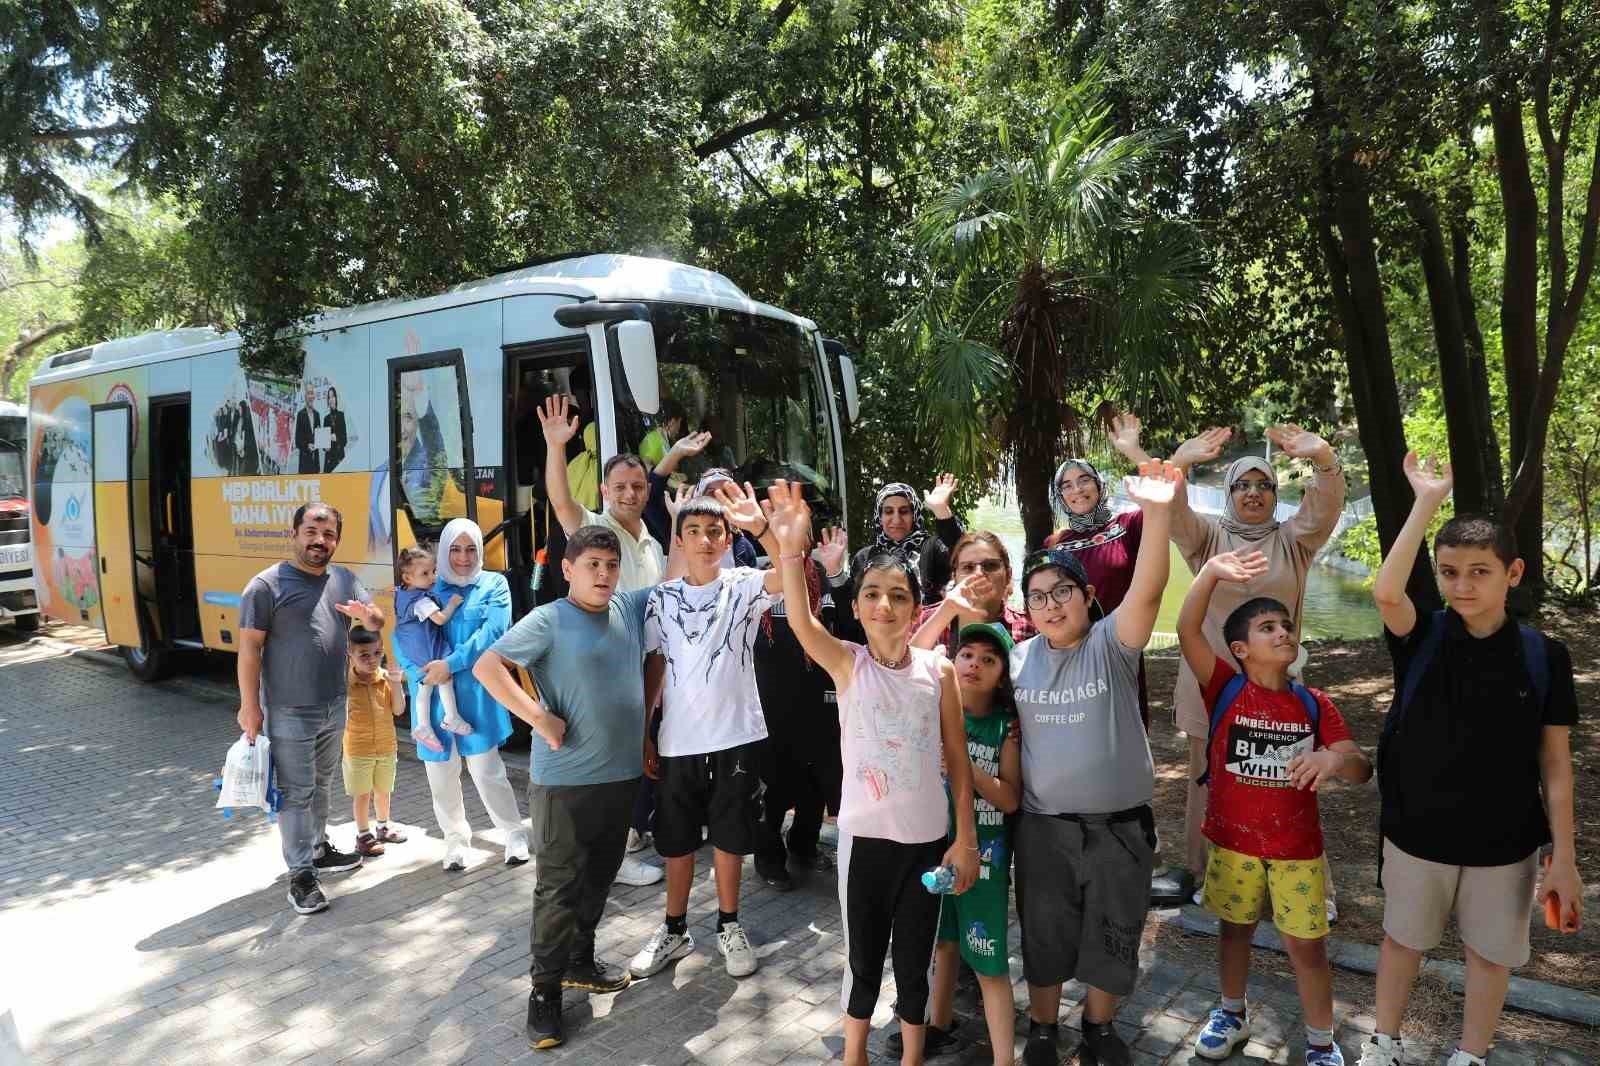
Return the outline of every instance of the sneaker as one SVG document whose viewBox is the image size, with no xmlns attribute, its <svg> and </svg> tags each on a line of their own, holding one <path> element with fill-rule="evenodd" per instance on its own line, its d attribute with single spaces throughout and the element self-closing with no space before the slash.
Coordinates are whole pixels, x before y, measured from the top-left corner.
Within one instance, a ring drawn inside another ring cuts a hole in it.
<svg viewBox="0 0 1600 1066">
<path fill-rule="evenodd" d="M 312 914 L 328 909 L 328 901 L 321 889 L 315 874 L 310 871 L 301 871 L 292 878 L 289 884 L 287 898 L 292 908 L 299 914 Z"/>
<path fill-rule="evenodd" d="M 1194 1051 L 1198 1057 L 1213 1060 L 1227 1059 L 1237 1046 L 1247 1041 L 1250 1035 L 1250 1024 L 1248 1011 L 1241 1014 L 1219 1007 L 1211 1010 L 1209 1020 L 1197 1036 Z"/>
<path fill-rule="evenodd" d="M 591 955 L 589 959 L 569 965 L 561 982 L 561 988 L 604 994 L 617 992 L 627 987 L 632 980 L 628 971 L 605 965 Z"/>
<path fill-rule="evenodd" d="M 1042 1023 L 1030 1019 L 1028 1036 L 1023 1056 L 1024 1066 L 1058 1066 L 1059 1061 L 1058 1044 L 1058 1025 Z"/>
<path fill-rule="evenodd" d="M 646 886 L 655 884 L 661 881 L 664 875 L 662 868 L 636 859 L 625 856 L 614 879 L 615 883 L 630 886 Z"/>
<path fill-rule="evenodd" d="M 756 874 L 768 885 L 778 891 L 785 893 L 794 889 L 794 880 L 785 866 L 781 864 L 773 865 L 762 863 L 756 863 Z"/>
<path fill-rule="evenodd" d="M 388 824 L 380 824 L 374 834 L 379 841 L 386 843 L 404 843 L 408 839 L 405 833 Z"/>
<path fill-rule="evenodd" d="M 314 850 L 313 867 L 319 873 L 343 872 L 358 868 L 364 863 L 361 854 L 353 852 L 349 853 L 341 852 L 328 841 L 324 841 Z"/>
<path fill-rule="evenodd" d="M 443 871 L 452 872 L 465 870 L 467 866 L 467 849 L 461 845 L 453 845 L 448 847 L 442 863 Z"/>
<path fill-rule="evenodd" d="M 694 949 L 693 937 L 687 932 L 680 934 L 670 933 L 663 922 L 655 931 L 644 949 L 634 956 L 629 965 L 631 976 L 638 978 L 648 977 L 658 972 L 674 960 L 689 955 Z"/>
<path fill-rule="evenodd" d="M 1446 1062 L 1446 1066 L 1485 1066 L 1485 1060 L 1457 1048 Z"/>
<path fill-rule="evenodd" d="M 1317 1047 L 1307 1046 L 1305 1056 L 1305 1066 L 1345 1066 L 1345 1061 L 1341 1050 L 1336 1043 L 1325 1047 Z"/>
<path fill-rule="evenodd" d="M 517 866 L 527 863 L 530 859 L 529 844 L 525 833 L 516 833 L 509 838 L 506 844 L 504 852 L 504 863 L 508 866 Z"/>
<path fill-rule="evenodd" d="M 941 1028 L 930 1023 L 925 1026 L 924 1034 L 924 1057 L 931 1058 L 944 1054 L 957 1046 L 958 1040 L 955 1034 L 959 1028 L 959 1019 L 952 1019 L 952 1025 L 947 1029 Z M 903 1038 L 900 1030 L 897 1026 L 885 1038 L 885 1049 L 892 1056 L 897 1058 L 903 1055 Z"/>
<path fill-rule="evenodd" d="M 717 934 L 717 950 L 724 956 L 726 971 L 730 977 L 741 978 L 754 973 L 757 967 L 757 959 L 747 935 L 739 922 L 731 922 L 723 927 Z"/>
<path fill-rule="evenodd" d="M 1335 897 L 1330 896 L 1325 899 L 1325 905 L 1326 919 L 1329 926 L 1334 925 L 1338 919 L 1338 909 Z"/>
<path fill-rule="evenodd" d="M 562 1020 L 560 990 L 556 989 L 536 989 L 530 993 L 527 1017 L 526 1032 L 529 1045 L 536 1050 L 546 1050 L 560 1046 L 565 1040 Z"/>
<path fill-rule="evenodd" d="M 1131 1051 L 1111 1022 L 1098 1024 L 1084 1023 L 1082 1027 L 1082 1042 L 1079 1052 L 1079 1066 L 1133 1066 Z"/>
<path fill-rule="evenodd" d="M 642 833 L 637 830 L 630 828 L 628 832 L 626 852 L 631 854 L 648 848 L 653 845 L 653 834 L 647 831 Z"/>
<path fill-rule="evenodd" d="M 385 846 L 371 831 L 358 834 L 356 841 L 356 850 L 362 858 L 381 856 L 385 851 Z"/>
<path fill-rule="evenodd" d="M 1363 1048 L 1359 1066 L 1402 1066 L 1403 1058 L 1402 1040 L 1381 1034 L 1375 1034 Z"/>
</svg>

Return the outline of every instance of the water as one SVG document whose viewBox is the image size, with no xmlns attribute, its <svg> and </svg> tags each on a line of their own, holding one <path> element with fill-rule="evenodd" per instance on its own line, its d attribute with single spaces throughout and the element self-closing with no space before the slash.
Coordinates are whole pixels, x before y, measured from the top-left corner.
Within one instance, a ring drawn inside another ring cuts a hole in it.
<svg viewBox="0 0 1600 1066">
<path fill-rule="evenodd" d="M 1379 637 L 1382 631 L 1380 619 L 1368 589 L 1361 578 L 1326 566 L 1314 565 L 1308 573 L 1302 636 L 1307 639 L 1356 639 Z M 1019 516 L 1013 507 L 1006 507 L 985 499 L 974 513 L 971 528 L 991 529 L 1001 538 L 1011 556 L 1014 569 L 1020 571 L 1025 541 Z M 1155 639 L 1154 645 L 1171 644 L 1170 635 L 1175 634 L 1177 614 L 1193 580 L 1187 564 L 1174 546 L 1169 545 L 1171 570 L 1155 629 L 1157 633 L 1169 635 L 1169 640 Z M 1020 593 L 1013 589 L 1013 606 L 1021 608 Z"/>
</svg>

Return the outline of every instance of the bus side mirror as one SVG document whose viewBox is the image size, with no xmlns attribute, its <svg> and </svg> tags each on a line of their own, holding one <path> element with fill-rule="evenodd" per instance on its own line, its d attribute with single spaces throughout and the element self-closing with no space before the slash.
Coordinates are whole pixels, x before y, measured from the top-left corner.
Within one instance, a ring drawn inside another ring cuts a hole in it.
<svg viewBox="0 0 1600 1066">
<path fill-rule="evenodd" d="M 857 376 L 853 359 L 845 355 L 840 355 L 839 363 L 846 405 L 846 416 L 852 424 L 857 420 L 859 413 L 859 396 Z"/>
<path fill-rule="evenodd" d="M 615 328 L 618 350 L 628 385 L 636 407 L 642 414 L 656 414 L 660 405 L 658 370 L 653 328 L 647 321 L 629 320 L 618 323 Z"/>
</svg>

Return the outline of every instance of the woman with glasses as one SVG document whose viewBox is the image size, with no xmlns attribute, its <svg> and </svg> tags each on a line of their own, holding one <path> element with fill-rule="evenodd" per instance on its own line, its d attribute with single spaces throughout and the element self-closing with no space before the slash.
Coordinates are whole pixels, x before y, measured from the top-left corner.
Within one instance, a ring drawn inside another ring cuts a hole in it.
<svg viewBox="0 0 1600 1066">
<path fill-rule="evenodd" d="M 1220 658 L 1232 659 L 1222 632 L 1223 622 L 1235 608 L 1256 597 L 1269 597 L 1291 606 L 1298 639 L 1310 563 L 1333 533 L 1345 501 L 1346 488 L 1342 468 L 1331 446 L 1318 435 L 1291 424 L 1269 428 L 1265 435 L 1286 456 L 1309 461 L 1315 473 L 1294 513 L 1278 518 L 1278 478 L 1271 464 L 1258 456 L 1244 456 L 1229 465 L 1225 479 L 1227 494 L 1221 517 L 1196 514 L 1180 492 L 1172 507 L 1171 538 L 1195 574 L 1215 555 L 1236 551 L 1261 551 L 1271 564 L 1265 573 L 1249 581 L 1219 587 L 1210 604 L 1202 631 Z M 1193 782 L 1204 773 L 1210 716 L 1193 673 L 1184 662 L 1181 666 L 1174 696 L 1176 725 L 1188 738 L 1190 768 L 1186 826 L 1187 865 L 1191 871 L 1204 870 L 1205 842 L 1200 830 L 1205 810 L 1205 790 Z M 1214 458 L 1231 434 L 1229 430 L 1211 430 L 1180 448 L 1185 463 Z M 1127 415 L 1113 426 L 1113 443 L 1131 460 L 1138 462 L 1146 455 L 1139 443 L 1139 422 Z M 1330 881 L 1329 916 L 1335 913 Z"/>
<path fill-rule="evenodd" d="M 988 530 L 974 530 L 962 535 L 951 550 L 949 562 L 954 583 L 939 604 L 923 608 L 914 631 L 912 646 L 931 650 L 943 644 L 947 655 L 954 656 L 959 629 L 972 624 L 995 623 L 1005 626 L 1016 644 L 1037 633 L 1025 613 L 1013 609 L 1007 602 L 1013 576 L 1009 553 L 998 536 Z"/>
</svg>

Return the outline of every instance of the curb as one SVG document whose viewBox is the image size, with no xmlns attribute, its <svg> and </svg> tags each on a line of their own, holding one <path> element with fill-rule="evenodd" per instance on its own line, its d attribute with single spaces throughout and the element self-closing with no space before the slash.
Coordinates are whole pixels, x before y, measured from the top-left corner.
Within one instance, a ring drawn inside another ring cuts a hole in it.
<svg viewBox="0 0 1600 1066">
<path fill-rule="evenodd" d="M 1505 1006 L 1563 1022 L 1600 1027 L 1600 996 L 1514 975 L 1510 979 Z M 1330 938 L 1327 943 L 1330 965 L 1347 971 L 1369 975 L 1376 975 L 1379 951 L 1376 946 Z M 1197 906 L 1187 905 L 1178 910 L 1163 913 L 1160 920 L 1190 933 L 1209 936 L 1218 935 L 1219 919 Z M 1456 994 L 1465 993 L 1464 965 L 1453 960 L 1424 960 L 1421 974 L 1430 975 L 1447 984 Z M 1268 922 L 1257 925 L 1252 941 L 1254 947 L 1284 953 L 1276 930 Z"/>
</svg>

